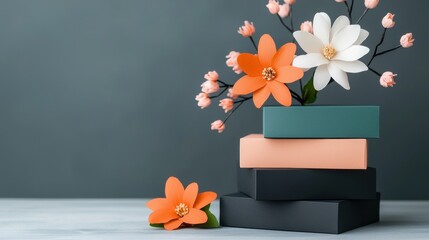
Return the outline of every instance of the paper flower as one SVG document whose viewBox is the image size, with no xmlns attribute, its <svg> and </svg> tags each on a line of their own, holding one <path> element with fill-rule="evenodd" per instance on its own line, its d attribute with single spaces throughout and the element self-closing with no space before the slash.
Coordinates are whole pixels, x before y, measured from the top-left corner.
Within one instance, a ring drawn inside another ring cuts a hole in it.
<svg viewBox="0 0 429 240">
<path fill-rule="evenodd" d="M 216 131 L 218 131 L 218 133 L 222 133 L 225 129 L 225 123 L 221 120 L 217 120 L 211 123 L 211 130 Z"/>
<path fill-rule="evenodd" d="M 314 35 L 304 31 L 297 31 L 293 34 L 298 43 L 307 54 L 296 57 L 293 62 L 293 66 L 304 68 L 310 68 L 317 67 L 314 76 L 314 88 L 319 91 L 323 89 L 329 82 L 331 77 L 346 90 L 350 89 L 347 73 L 355 73 L 367 71 L 368 67 L 362 62 L 358 60 L 369 52 L 369 48 L 359 45 L 368 37 L 369 33 L 358 25 L 350 25 L 350 21 L 347 17 L 343 16 L 338 17 L 331 28 L 331 21 L 329 17 L 326 13 L 317 13 L 314 18 L 313 23 L 313 29 Z"/>
<path fill-rule="evenodd" d="M 196 104 L 202 109 L 206 108 L 211 105 L 211 100 L 207 93 L 201 92 L 203 93 L 199 93 L 195 98 L 195 99 L 198 103 Z"/>
<path fill-rule="evenodd" d="M 237 59 L 240 68 L 247 74 L 241 78 L 234 84 L 233 89 L 234 94 L 243 95 L 253 93 L 253 100 L 254 104 L 258 109 L 262 106 L 272 93 L 274 97 L 281 105 L 290 106 L 292 102 L 291 94 L 285 83 L 292 83 L 303 77 L 303 73 L 302 69 L 291 66 L 296 50 L 296 45 L 292 43 L 284 44 L 277 52 L 275 43 L 271 36 L 265 33 L 259 40 L 258 51 L 258 55 L 246 53 L 241 53 Z"/>
<path fill-rule="evenodd" d="M 384 18 L 383 16 L 382 22 L 382 26 L 385 28 L 393 28 L 395 26 L 394 17 L 395 15 L 391 13 L 387 13 L 385 16 Z"/>
<path fill-rule="evenodd" d="M 217 227 L 218 225 L 217 221 L 213 214 L 208 210 L 207 206 L 216 199 L 217 194 L 213 192 L 206 192 L 198 193 L 198 184 L 194 182 L 188 185 L 185 190 L 180 180 L 175 177 L 169 177 L 165 186 L 165 192 L 166 198 L 156 198 L 151 200 L 147 203 L 147 207 L 153 211 L 149 217 L 149 223 L 154 226 L 160 227 L 161 226 L 168 230 L 173 230 L 185 225 L 195 225 L 208 223 L 210 220 L 210 226 L 206 225 L 204 227 Z"/>
<path fill-rule="evenodd" d="M 219 106 L 222 107 L 222 108 L 225 112 L 226 113 L 231 110 L 233 109 L 234 103 L 233 99 L 229 98 L 225 98 L 221 100 L 220 101 Z"/>
<path fill-rule="evenodd" d="M 408 34 L 404 34 L 400 39 L 400 43 L 403 48 L 409 48 L 413 46 L 414 41 L 412 33 L 406 33 Z"/>
<path fill-rule="evenodd" d="M 380 84 L 381 86 L 386 88 L 388 87 L 392 87 L 397 83 L 394 80 L 394 78 L 398 75 L 389 71 L 385 71 L 380 78 Z"/>
</svg>

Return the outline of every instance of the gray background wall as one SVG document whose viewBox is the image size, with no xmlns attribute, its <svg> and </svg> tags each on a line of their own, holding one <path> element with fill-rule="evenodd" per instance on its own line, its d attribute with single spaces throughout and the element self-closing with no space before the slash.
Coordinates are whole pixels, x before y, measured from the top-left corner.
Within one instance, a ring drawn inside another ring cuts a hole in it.
<svg viewBox="0 0 429 240">
<path fill-rule="evenodd" d="M 249 42 L 235 32 L 245 19 L 255 22 L 258 35 L 270 32 L 278 43 L 290 41 L 291 37 L 265 8 L 266 1 L 189 0 L 183 1 L 151 0 L 143 1 L 49 0 L 29 1 L 2 0 L 0 7 L 0 197 L 151 197 L 163 195 L 164 180 L 171 175 L 179 176 L 184 182 L 199 181 L 201 189 L 214 190 L 221 194 L 236 191 L 235 174 L 238 164 L 238 152 L 239 138 L 249 133 L 261 132 L 261 112 L 248 103 L 230 121 L 224 135 L 209 131 L 210 122 L 224 116 L 218 106 L 199 111 L 194 100 L 205 72 L 216 68 L 224 81 L 234 82 L 237 78 L 224 64 L 226 54 L 231 50 L 244 52 L 253 50 Z M 388 33 L 387 46 L 395 46 L 403 33 L 413 32 L 417 40 L 414 48 L 398 51 L 375 61 L 374 67 L 380 71 L 391 70 L 398 73 L 397 85 L 390 89 L 381 88 L 375 75 L 368 73 L 351 75 L 352 90 L 348 92 L 335 85 L 320 93 L 319 104 L 372 104 L 381 106 L 381 140 L 371 140 L 369 148 L 369 165 L 378 167 L 378 187 L 385 199 L 429 199 L 427 143 L 428 129 L 428 102 L 426 95 L 429 85 L 427 80 L 428 34 L 424 19 L 429 2 L 425 1 L 402 1 L 384 0 L 376 10 L 370 12 L 362 23 L 372 34 L 365 44 L 374 47 L 381 33 L 380 20 L 388 10 L 396 13 L 397 26 Z M 296 23 L 309 19 L 318 11 L 327 11 L 333 18 L 344 13 L 344 5 L 328 0 L 318 1 L 298 0 L 295 9 Z M 356 0 L 356 16 L 363 12 L 362 1 Z"/>
</svg>

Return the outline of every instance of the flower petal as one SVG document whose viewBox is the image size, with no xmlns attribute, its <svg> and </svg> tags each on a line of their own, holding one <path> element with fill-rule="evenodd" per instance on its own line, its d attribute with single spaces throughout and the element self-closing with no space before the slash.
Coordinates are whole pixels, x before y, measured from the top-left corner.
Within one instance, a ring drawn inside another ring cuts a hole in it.
<svg viewBox="0 0 429 240">
<path fill-rule="evenodd" d="M 268 87 L 269 86 L 265 86 L 257 91 L 253 94 L 253 100 L 255 107 L 259 109 L 266 101 L 270 95 L 270 91 Z"/>
<path fill-rule="evenodd" d="M 187 205 L 190 208 L 192 208 L 197 197 L 198 193 L 198 184 L 194 182 L 190 184 L 186 187 L 186 188 L 183 195 L 183 203 Z"/>
<path fill-rule="evenodd" d="M 164 208 L 171 205 L 169 201 L 165 198 L 157 198 L 150 200 L 146 205 L 149 209 L 154 210 L 152 211 L 162 208 Z"/>
<path fill-rule="evenodd" d="M 274 68 L 278 68 L 282 66 L 288 65 L 292 65 L 291 64 L 294 58 L 296 50 L 296 45 L 293 43 L 286 43 L 288 44 L 284 44 L 277 52 L 274 57 L 272 65 Z"/>
<path fill-rule="evenodd" d="M 275 81 L 271 81 L 267 84 L 273 96 L 277 101 L 278 102 L 284 106 L 290 106 L 292 103 L 292 99 L 291 94 L 289 90 L 285 85 L 285 84 Z"/>
<path fill-rule="evenodd" d="M 262 75 L 262 71 L 263 69 L 259 62 L 259 60 L 258 56 L 252 54 L 246 53 L 241 53 L 237 58 L 237 62 L 241 70 L 242 70 L 248 75 L 253 77 L 260 76 Z"/>
<path fill-rule="evenodd" d="M 304 31 L 297 31 L 292 34 L 302 49 L 307 53 L 321 53 L 323 48 L 324 48 L 324 45 L 321 40 L 312 34 Z"/>
<path fill-rule="evenodd" d="M 326 65 L 322 65 L 316 68 L 313 81 L 314 88 L 318 91 L 319 91 L 325 88 L 329 82 L 331 78 L 331 76 L 329 73 L 328 68 L 328 64 L 324 64 Z"/>
<path fill-rule="evenodd" d="M 329 63 L 328 68 L 329 73 L 335 81 L 345 89 L 349 91 L 350 87 L 347 74 L 342 70 L 339 68 L 334 64 L 330 64 Z"/>
<path fill-rule="evenodd" d="M 350 25 L 350 21 L 348 17 L 344 16 L 339 16 L 335 21 L 332 26 L 330 34 L 330 39 L 332 42 L 333 37 L 341 30 L 346 27 Z"/>
<path fill-rule="evenodd" d="M 354 45 L 349 48 L 343 51 L 339 52 L 338 51 L 332 60 L 352 61 L 358 60 L 369 52 L 369 48 L 359 45 Z"/>
<path fill-rule="evenodd" d="M 339 52 L 344 50 L 348 48 L 354 44 L 357 40 L 359 36 L 360 32 L 360 26 L 358 25 L 349 25 L 341 30 L 335 35 L 334 36 L 331 42 L 331 45 Z"/>
<path fill-rule="evenodd" d="M 206 191 L 208 192 L 203 192 L 198 194 L 197 198 L 194 204 L 194 208 L 199 209 L 200 209 L 208 205 L 209 204 L 217 198 L 217 194 L 214 192 Z"/>
<path fill-rule="evenodd" d="M 201 210 L 193 208 L 190 208 L 188 214 L 181 218 L 181 222 L 182 221 L 188 224 L 201 224 L 207 222 L 208 218 L 205 212 Z"/>
<path fill-rule="evenodd" d="M 245 95 L 253 92 L 265 86 L 266 85 L 266 81 L 260 77 L 251 77 L 246 75 L 241 78 L 234 84 L 233 88 L 233 92 L 236 94 L 241 95 Z"/>
<path fill-rule="evenodd" d="M 360 61 L 357 61 L 359 60 L 349 62 L 337 60 L 334 60 L 330 62 L 334 64 L 337 66 L 337 67 L 346 72 L 353 73 L 357 73 L 365 71 L 369 70 L 368 69 L 367 65 Z"/>
<path fill-rule="evenodd" d="M 175 213 L 174 208 L 163 208 L 156 210 L 149 215 L 149 223 L 154 224 L 165 223 L 178 218 L 179 216 Z"/>
<path fill-rule="evenodd" d="M 321 53 L 307 53 L 309 54 L 297 56 L 294 60 L 293 62 L 293 66 L 301 68 L 311 68 L 329 63 L 329 59 L 328 61 Z"/>
<path fill-rule="evenodd" d="M 174 219 L 176 220 L 173 220 L 169 222 L 164 224 L 164 228 L 167 230 L 174 230 L 178 228 L 182 225 L 183 222 L 179 219 Z"/>
<path fill-rule="evenodd" d="M 182 197 L 184 192 L 184 188 L 180 180 L 175 177 L 169 177 L 166 183 L 165 190 L 165 194 L 168 201 L 172 204 L 176 204 L 182 201 Z"/>
<path fill-rule="evenodd" d="M 324 45 L 328 45 L 330 39 L 331 21 L 329 17 L 326 13 L 322 12 L 315 14 L 315 16 L 313 22 L 313 31 L 315 36 L 321 40 Z"/>
<path fill-rule="evenodd" d="M 360 32 L 359 36 L 355 43 L 352 45 L 359 45 L 363 43 L 367 38 L 369 36 L 369 32 L 363 29 L 361 29 Z"/>
<path fill-rule="evenodd" d="M 274 41 L 270 35 L 266 34 L 265 34 L 260 38 L 258 46 L 258 53 L 259 61 L 263 68 L 264 67 L 271 67 L 273 58 L 276 53 L 276 46 Z"/>
<path fill-rule="evenodd" d="M 274 81 L 277 81 L 283 83 L 291 83 L 296 81 L 302 78 L 304 74 L 302 69 L 296 67 L 290 66 L 284 66 L 277 69 L 278 74 Z"/>
</svg>

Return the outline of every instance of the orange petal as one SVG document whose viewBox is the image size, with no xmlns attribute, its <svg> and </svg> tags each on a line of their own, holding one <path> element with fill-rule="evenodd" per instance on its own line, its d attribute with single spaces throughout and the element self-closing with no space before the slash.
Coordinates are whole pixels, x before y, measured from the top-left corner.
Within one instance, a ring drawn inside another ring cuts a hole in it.
<svg viewBox="0 0 429 240">
<path fill-rule="evenodd" d="M 268 86 L 273 96 L 278 102 L 284 106 L 290 106 L 292 102 L 292 99 L 291 94 L 288 88 L 282 83 L 275 81 L 270 81 L 268 84 Z"/>
<path fill-rule="evenodd" d="M 169 222 L 164 224 L 164 228 L 167 230 L 174 230 L 180 227 L 183 222 L 179 219 L 174 219 L 176 220 L 173 220 Z"/>
<path fill-rule="evenodd" d="M 260 77 L 251 77 L 246 75 L 241 78 L 234 84 L 233 88 L 233 92 L 236 94 L 241 95 L 245 95 L 253 92 L 265 86 L 266 85 L 266 81 Z"/>
<path fill-rule="evenodd" d="M 253 101 L 255 105 L 258 109 L 263 105 L 270 95 L 270 90 L 267 85 L 265 87 L 260 89 L 254 93 L 253 97 Z"/>
<path fill-rule="evenodd" d="M 270 35 L 266 34 L 265 34 L 260 38 L 258 46 L 258 51 L 259 61 L 263 68 L 264 67 L 270 67 L 272 64 L 273 57 L 275 56 L 276 52 L 276 46 L 274 41 Z"/>
<path fill-rule="evenodd" d="M 194 204 L 194 208 L 199 209 L 200 209 L 206 206 L 217 198 L 217 194 L 215 192 L 211 192 L 207 191 L 209 192 L 203 192 L 198 194 L 197 198 Z"/>
<path fill-rule="evenodd" d="M 173 204 L 176 204 L 182 201 L 182 197 L 184 192 L 184 188 L 180 180 L 175 177 L 169 177 L 166 183 L 165 190 L 165 194 L 168 201 Z"/>
<path fill-rule="evenodd" d="M 173 208 L 163 208 L 156 210 L 150 214 L 149 219 L 149 223 L 154 224 L 165 223 L 171 221 L 171 220 L 179 218 L 179 217 L 175 212 Z"/>
<path fill-rule="evenodd" d="M 153 211 L 161 208 L 165 208 L 171 206 L 170 202 L 168 202 L 166 198 L 157 198 L 150 200 L 146 205 L 149 209 L 153 210 Z"/>
<path fill-rule="evenodd" d="M 273 67 L 278 68 L 282 67 L 280 66 L 291 65 L 296 51 L 296 44 L 292 43 L 287 43 L 280 48 L 275 55 L 273 61 Z"/>
<path fill-rule="evenodd" d="M 208 218 L 205 212 L 204 211 L 193 208 L 190 208 L 188 214 L 181 218 L 181 222 L 182 221 L 188 224 L 201 224 L 207 222 Z"/>
<path fill-rule="evenodd" d="M 190 208 L 192 208 L 197 197 L 198 193 L 198 184 L 194 182 L 187 186 L 184 192 L 183 199 L 183 203 L 187 205 Z"/>
<path fill-rule="evenodd" d="M 291 66 L 283 66 L 277 69 L 278 74 L 274 81 L 277 81 L 283 83 L 291 83 L 296 81 L 302 78 L 304 74 L 302 69 Z"/>
<path fill-rule="evenodd" d="M 262 71 L 263 69 L 259 62 L 259 60 L 258 56 L 251 54 L 247 53 L 243 53 L 238 56 L 237 61 L 238 64 L 241 69 L 248 75 L 252 77 L 260 76 L 262 75 Z"/>
</svg>

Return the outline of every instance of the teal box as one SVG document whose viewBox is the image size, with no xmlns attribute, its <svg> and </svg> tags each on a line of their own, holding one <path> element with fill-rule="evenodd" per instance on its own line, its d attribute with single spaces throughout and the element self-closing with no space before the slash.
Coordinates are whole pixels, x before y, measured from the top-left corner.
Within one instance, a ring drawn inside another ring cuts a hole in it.
<svg viewBox="0 0 429 240">
<path fill-rule="evenodd" d="M 289 107 L 273 106 L 263 107 L 263 134 L 265 138 L 379 138 L 379 106 L 293 106 Z"/>
</svg>

